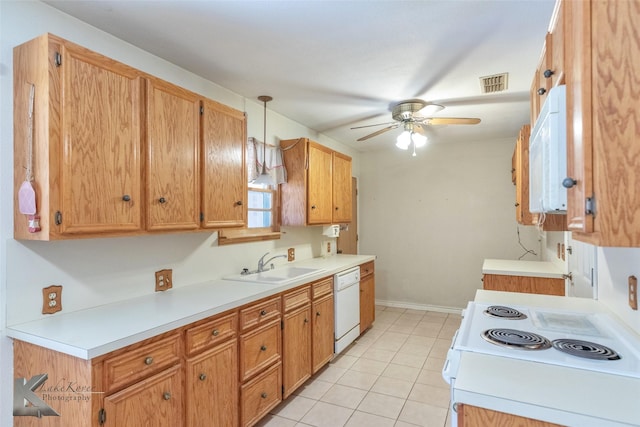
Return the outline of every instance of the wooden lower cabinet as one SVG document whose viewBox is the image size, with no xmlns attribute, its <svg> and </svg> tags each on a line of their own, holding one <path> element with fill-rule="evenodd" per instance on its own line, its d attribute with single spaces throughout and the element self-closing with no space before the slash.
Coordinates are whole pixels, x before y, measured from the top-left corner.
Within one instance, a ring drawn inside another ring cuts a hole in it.
<svg viewBox="0 0 640 427">
<path fill-rule="evenodd" d="M 240 394 L 242 403 L 241 412 L 241 426 L 246 427 L 253 426 L 282 400 L 281 396 L 282 380 L 282 363 L 279 362 L 274 365 L 248 382 L 242 385 Z"/>
<path fill-rule="evenodd" d="M 314 374 L 332 359 L 334 351 L 334 328 L 335 324 L 334 319 L 334 296 L 332 291 L 331 293 L 323 297 L 313 300 L 311 313 L 312 319 L 312 373 Z M 331 279 L 331 285 L 333 288 L 333 282 Z"/>
<path fill-rule="evenodd" d="M 541 277 L 519 276 L 488 274 L 483 274 L 483 289 L 488 290 L 541 294 L 565 296 L 565 280 L 561 278 L 549 278 Z"/>
<path fill-rule="evenodd" d="M 311 305 L 308 303 L 302 307 L 284 315 L 283 342 L 283 399 L 289 396 L 311 376 L 312 367 L 311 364 Z"/>
<path fill-rule="evenodd" d="M 523 417 L 465 404 L 458 404 L 457 408 L 458 414 L 458 427 L 476 427 L 499 426 L 537 427 L 561 427 L 560 425 L 543 421 Z"/>
<path fill-rule="evenodd" d="M 361 277 L 360 282 L 360 333 L 362 333 L 370 327 L 371 327 L 375 319 L 375 285 L 374 262 L 372 261 L 360 266 Z"/>
<path fill-rule="evenodd" d="M 104 398 L 104 427 L 137 427 L 141 426 L 168 427 L 174 427 L 182 424 L 182 389 L 181 366 L 177 365 L 162 372 L 111 395 Z"/>
<path fill-rule="evenodd" d="M 194 357 L 187 359 L 185 373 L 185 383 L 186 387 L 185 400 L 185 413 L 186 427 L 236 427 L 238 423 L 238 362 L 237 339 L 236 338 Z"/>
</svg>

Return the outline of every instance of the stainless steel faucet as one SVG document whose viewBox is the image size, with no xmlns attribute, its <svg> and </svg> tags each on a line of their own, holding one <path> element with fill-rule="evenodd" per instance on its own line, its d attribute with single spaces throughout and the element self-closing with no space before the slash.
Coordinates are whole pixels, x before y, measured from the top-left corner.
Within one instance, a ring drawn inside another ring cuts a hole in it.
<svg viewBox="0 0 640 427">
<path fill-rule="evenodd" d="M 270 252 L 267 252 L 259 259 L 258 264 L 257 273 L 265 271 L 265 265 L 267 265 L 271 261 L 277 258 L 285 258 L 288 256 L 286 255 L 280 255 L 274 256 L 269 259 L 265 262 L 264 259 L 269 253 Z M 273 268 L 273 265 L 270 267 Z"/>
</svg>

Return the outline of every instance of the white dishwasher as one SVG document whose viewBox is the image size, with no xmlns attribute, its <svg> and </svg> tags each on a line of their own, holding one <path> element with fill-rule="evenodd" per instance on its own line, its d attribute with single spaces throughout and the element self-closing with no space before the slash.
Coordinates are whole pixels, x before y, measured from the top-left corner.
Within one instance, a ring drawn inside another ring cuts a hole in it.
<svg viewBox="0 0 640 427">
<path fill-rule="evenodd" d="M 359 336 L 360 332 L 360 293 L 359 289 L 360 273 L 360 268 L 357 267 L 337 273 L 334 277 L 335 327 L 335 355 L 341 352 Z"/>
</svg>

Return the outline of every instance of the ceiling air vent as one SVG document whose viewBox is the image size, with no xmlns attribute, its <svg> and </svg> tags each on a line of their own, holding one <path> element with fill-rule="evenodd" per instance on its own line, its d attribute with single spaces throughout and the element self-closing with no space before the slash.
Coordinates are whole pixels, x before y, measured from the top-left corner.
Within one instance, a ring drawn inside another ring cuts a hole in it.
<svg viewBox="0 0 640 427">
<path fill-rule="evenodd" d="M 494 93 L 503 91 L 507 89 L 508 85 L 508 73 L 503 73 L 482 77 L 480 77 L 480 81 L 482 93 Z"/>
</svg>

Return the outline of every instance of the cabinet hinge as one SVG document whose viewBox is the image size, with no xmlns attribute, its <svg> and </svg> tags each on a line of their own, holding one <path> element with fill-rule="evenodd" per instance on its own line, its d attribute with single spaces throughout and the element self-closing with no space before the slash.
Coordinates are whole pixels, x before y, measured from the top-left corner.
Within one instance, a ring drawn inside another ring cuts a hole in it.
<svg viewBox="0 0 640 427">
<path fill-rule="evenodd" d="M 106 421 L 106 412 L 103 407 L 99 411 L 98 415 L 98 419 L 99 425 L 104 425 L 104 424 Z"/>
<path fill-rule="evenodd" d="M 57 225 L 61 225 L 62 223 L 62 215 L 60 211 L 56 211 L 55 216 L 55 224 Z"/>
<path fill-rule="evenodd" d="M 285 329 L 284 328 L 284 322 L 285 321 L 281 320 L 281 330 Z"/>
<path fill-rule="evenodd" d="M 283 384 L 281 387 L 282 396 L 284 397 L 285 392 L 285 388 Z"/>
<path fill-rule="evenodd" d="M 202 211 L 200 214 L 200 221 L 203 222 L 204 220 L 204 215 Z"/>
<path fill-rule="evenodd" d="M 202 106 L 200 106 L 200 115 L 203 115 L 204 113 L 204 107 Z"/>
<path fill-rule="evenodd" d="M 589 197 L 585 199 L 585 214 L 590 215 L 595 215 L 595 197 Z"/>
<path fill-rule="evenodd" d="M 54 55 L 54 65 L 55 63 L 56 67 L 60 67 L 62 64 L 62 57 L 60 53 L 58 52 L 57 51 Z"/>
</svg>

